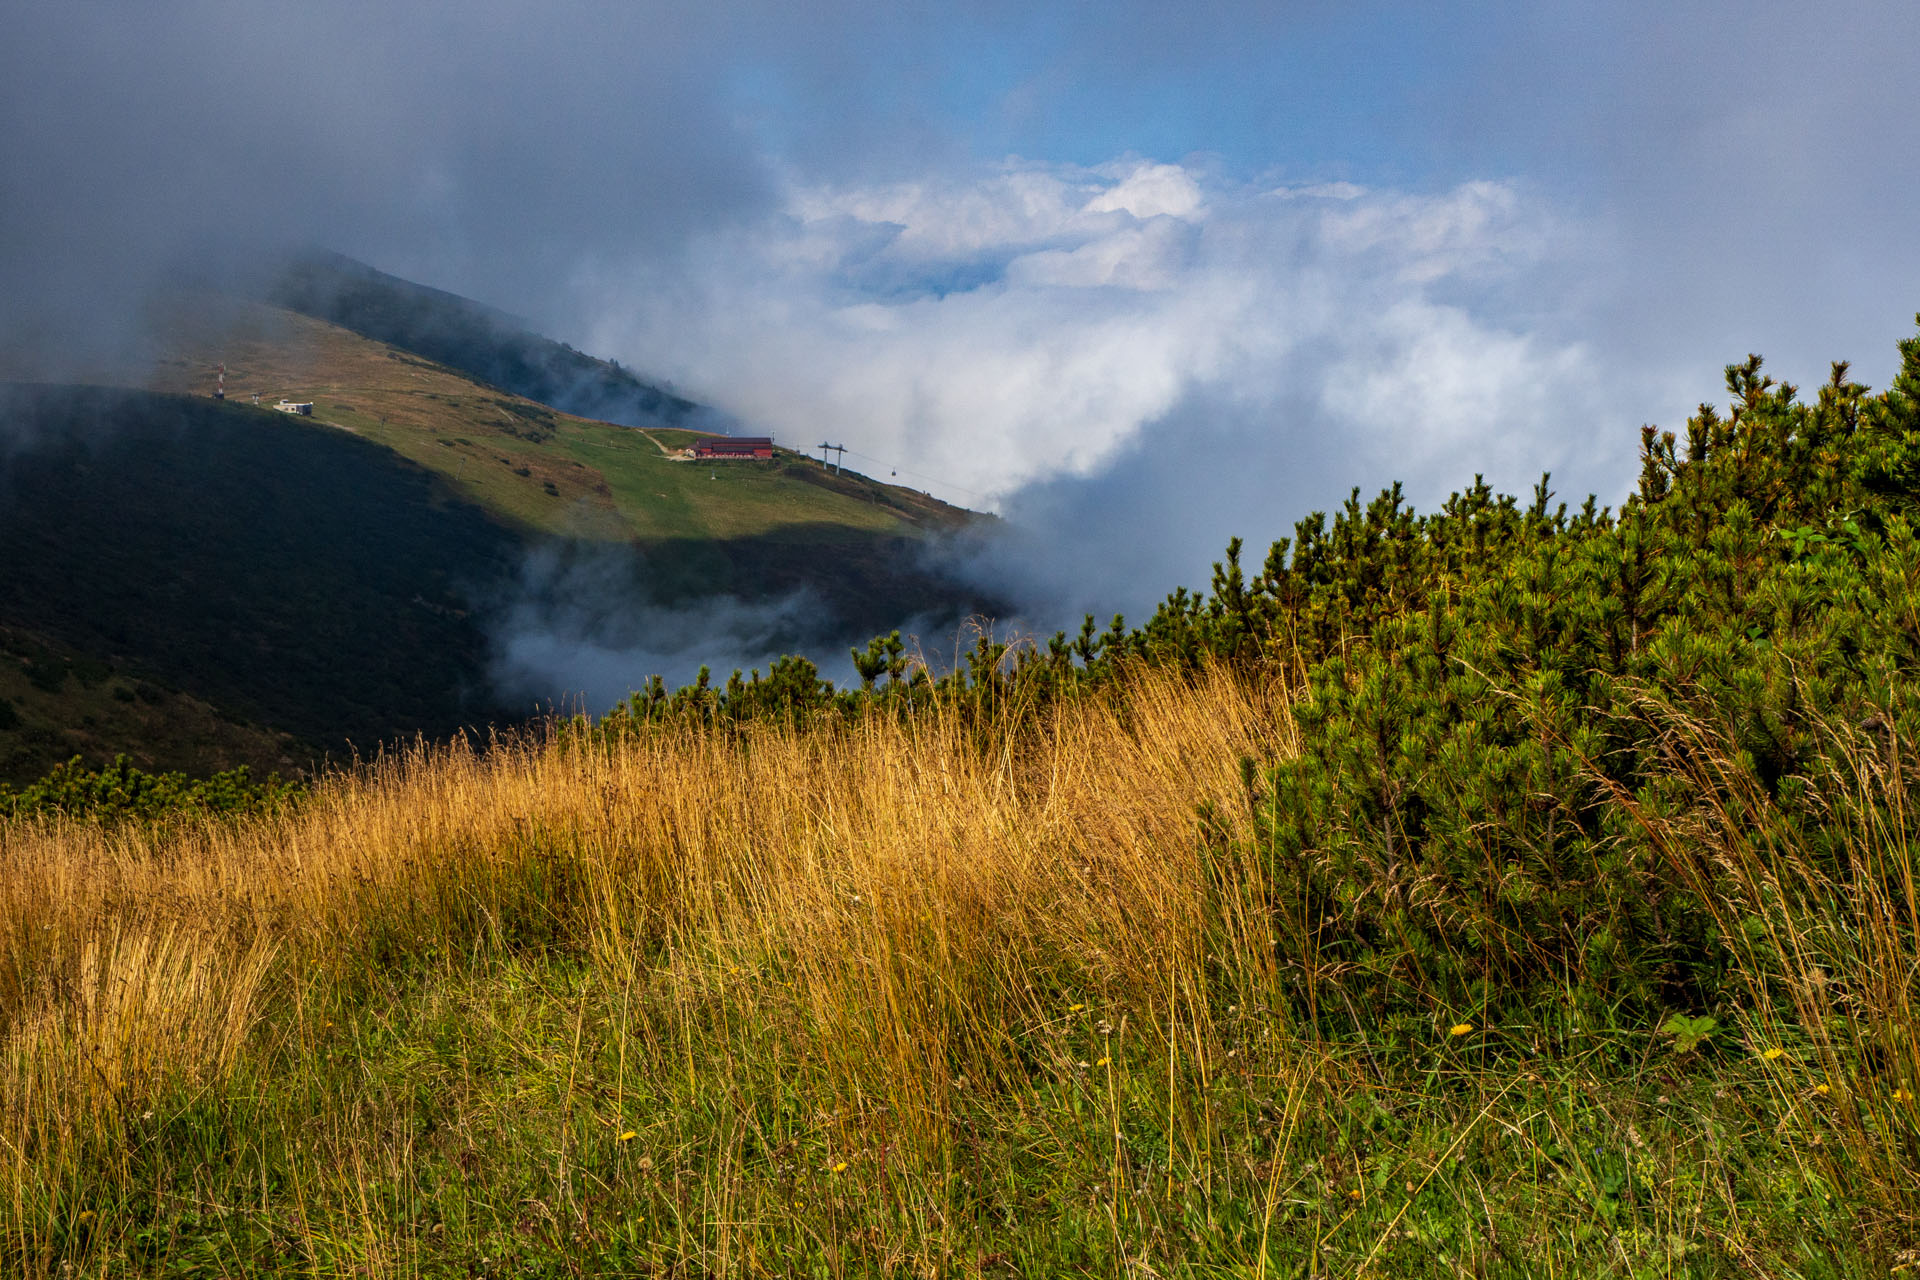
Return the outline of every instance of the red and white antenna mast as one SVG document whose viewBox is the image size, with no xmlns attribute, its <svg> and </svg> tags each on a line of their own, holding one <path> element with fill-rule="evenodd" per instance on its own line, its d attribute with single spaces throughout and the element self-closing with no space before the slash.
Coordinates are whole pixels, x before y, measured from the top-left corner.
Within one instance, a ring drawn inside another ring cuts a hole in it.
<svg viewBox="0 0 1920 1280">
<path fill-rule="evenodd" d="M 217 400 L 224 400 L 226 396 L 224 383 L 226 370 L 226 366 L 222 363 L 217 366 L 217 379 L 216 388 L 212 397 Z"/>
</svg>

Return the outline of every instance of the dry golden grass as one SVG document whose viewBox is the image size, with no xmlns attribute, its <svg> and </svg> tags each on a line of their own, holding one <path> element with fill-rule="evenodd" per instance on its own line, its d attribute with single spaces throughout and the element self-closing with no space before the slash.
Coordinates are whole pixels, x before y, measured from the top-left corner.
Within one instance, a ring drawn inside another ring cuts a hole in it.
<svg viewBox="0 0 1920 1280">
<path fill-rule="evenodd" d="M 65 1130 L 106 1119 L 105 1113 L 147 1096 L 157 1084 L 219 1082 L 231 1071 L 256 1017 L 261 987 L 274 954 L 272 944 L 258 939 L 238 955 L 183 925 L 157 932 L 118 933 L 83 944 L 70 976 L 27 1006 L 15 1025 L 0 1063 L 0 1087 L 20 1115 Z"/>
<path fill-rule="evenodd" d="M 315 975 L 352 972 L 389 955 L 554 942 L 587 954 L 602 972 L 695 992 L 748 972 L 814 1020 L 820 1043 L 836 1046 L 838 1069 L 892 1091 L 901 1115 L 938 1115 L 954 1070 L 994 1071 L 1007 1014 L 1034 1007 L 1033 975 L 1065 973 L 1106 992 L 1194 998 L 1202 923 L 1201 805 L 1232 826 L 1247 821 L 1241 757 L 1269 758 L 1289 748 L 1290 719 L 1279 689 L 1249 689 L 1229 678 L 1152 675 L 1112 697 L 1073 704 L 1043 722 L 985 732 L 939 713 L 904 721 L 878 716 L 818 729 L 675 730 L 604 742 L 579 737 L 419 749 L 331 782 L 297 814 L 272 822 L 184 822 L 151 831 L 32 821 L 0 832 L 0 1020 L 9 1072 L 0 1081 L 0 1132 L 17 1159 L 38 1143 L 47 1116 L 86 1117 L 167 1080 L 217 1078 L 269 998 L 298 1000 Z"/>
</svg>

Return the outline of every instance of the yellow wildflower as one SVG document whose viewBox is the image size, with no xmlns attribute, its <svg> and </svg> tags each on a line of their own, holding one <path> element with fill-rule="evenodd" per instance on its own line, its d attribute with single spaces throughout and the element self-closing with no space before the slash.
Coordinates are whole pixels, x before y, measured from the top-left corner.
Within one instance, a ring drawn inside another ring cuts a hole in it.
<svg viewBox="0 0 1920 1280">
<path fill-rule="evenodd" d="M 637 1131 L 628 1130 L 618 1135 L 616 1141 L 620 1143 L 625 1143 L 631 1141 L 637 1137 Z"/>
<path fill-rule="evenodd" d="M 832 1168 L 832 1172 L 836 1174 L 844 1172 L 848 1167 L 848 1162 L 842 1161 L 835 1164 Z"/>
<path fill-rule="evenodd" d="M 1069 1006 L 1068 1013 L 1074 1013 L 1084 1010 L 1086 1006 L 1082 1003 L 1075 1003 Z"/>
<path fill-rule="evenodd" d="M 1831 1092 L 1829 1085 L 1821 1083 L 1813 1086 L 1812 1092 L 1817 1095 L 1822 1096 L 1826 1096 Z"/>
<path fill-rule="evenodd" d="M 1909 1092 L 1903 1089 L 1895 1089 L 1892 1094 L 1892 1099 L 1897 1102 L 1902 1102 L 1911 1100 L 1912 1096 Z"/>
<path fill-rule="evenodd" d="M 1454 1025 L 1449 1028 L 1449 1035 L 1452 1037 L 1458 1037 L 1466 1035 L 1472 1032 L 1476 1028 L 1470 1023 L 1463 1022 Z"/>
<path fill-rule="evenodd" d="M 1098 1066 L 1104 1067 L 1109 1065 L 1111 1061 L 1110 1057 L 1101 1057 L 1096 1064 Z"/>
</svg>

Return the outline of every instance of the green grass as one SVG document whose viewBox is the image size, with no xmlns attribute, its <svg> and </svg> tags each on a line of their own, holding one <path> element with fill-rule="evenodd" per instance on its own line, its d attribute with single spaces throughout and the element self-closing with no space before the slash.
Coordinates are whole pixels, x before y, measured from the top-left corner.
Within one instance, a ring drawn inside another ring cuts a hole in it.
<svg viewBox="0 0 1920 1280">
<path fill-rule="evenodd" d="M 1421 1045 L 1316 1044 L 1259 1009 L 1225 1009 L 1178 1032 L 1171 1062 L 1162 1028 L 1141 1028 L 1093 997 L 1004 1029 L 1033 1062 L 1025 1078 L 962 1086 L 946 1122 L 950 1145 L 919 1151 L 901 1117 L 880 1099 L 850 1099 L 775 974 L 708 974 L 700 991 L 681 992 L 644 968 L 623 975 L 554 955 L 430 961 L 274 1024 L 242 1075 L 221 1091 L 171 1094 L 106 1138 L 66 1186 L 38 1189 L 36 1265 L 88 1274 L 747 1275 L 1275 1275 L 1500 1276 L 1878 1275 L 1843 1189 L 1813 1161 L 1826 1119 L 1798 1070 L 1739 1051 L 1682 1060 L 1648 1028 L 1589 1027 L 1542 1051 L 1498 1028 Z"/>
</svg>

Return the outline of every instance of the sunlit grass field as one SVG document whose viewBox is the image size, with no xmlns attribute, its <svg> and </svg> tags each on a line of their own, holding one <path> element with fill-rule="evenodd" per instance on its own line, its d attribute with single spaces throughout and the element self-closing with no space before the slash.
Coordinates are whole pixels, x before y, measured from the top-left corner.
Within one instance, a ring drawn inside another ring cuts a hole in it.
<svg viewBox="0 0 1920 1280">
<path fill-rule="evenodd" d="M 1112 690 L 1052 707 L 870 715 L 815 726 L 673 727 L 422 749 L 334 778 L 282 818 L 113 828 L 37 820 L 0 829 L 0 1272 L 21 1275 L 1457 1276 L 1888 1276 L 1920 1259 L 1910 982 L 1915 958 L 1910 851 L 1887 829 L 1851 833 L 1858 876 L 1763 924 L 1809 958 L 1795 998 L 1658 1025 L 1596 1016 L 1578 1000 L 1500 1015 L 1438 1005 L 1418 1035 L 1349 1008 L 1323 1026 L 1297 1012 L 1319 961 L 1275 946 L 1269 913 L 1286 907 L 1254 821 L 1262 768 L 1296 749 L 1288 688 L 1240 676 L 1144 671 Z M 1739 868 L 1761 897 L 1807 867 L 1731 824 L 1676 832 L 1675 876 L 1697 855 Z M 1904 804 L 1904 774 L 1862 759 L 1860 786 Z"/>
</svg>

